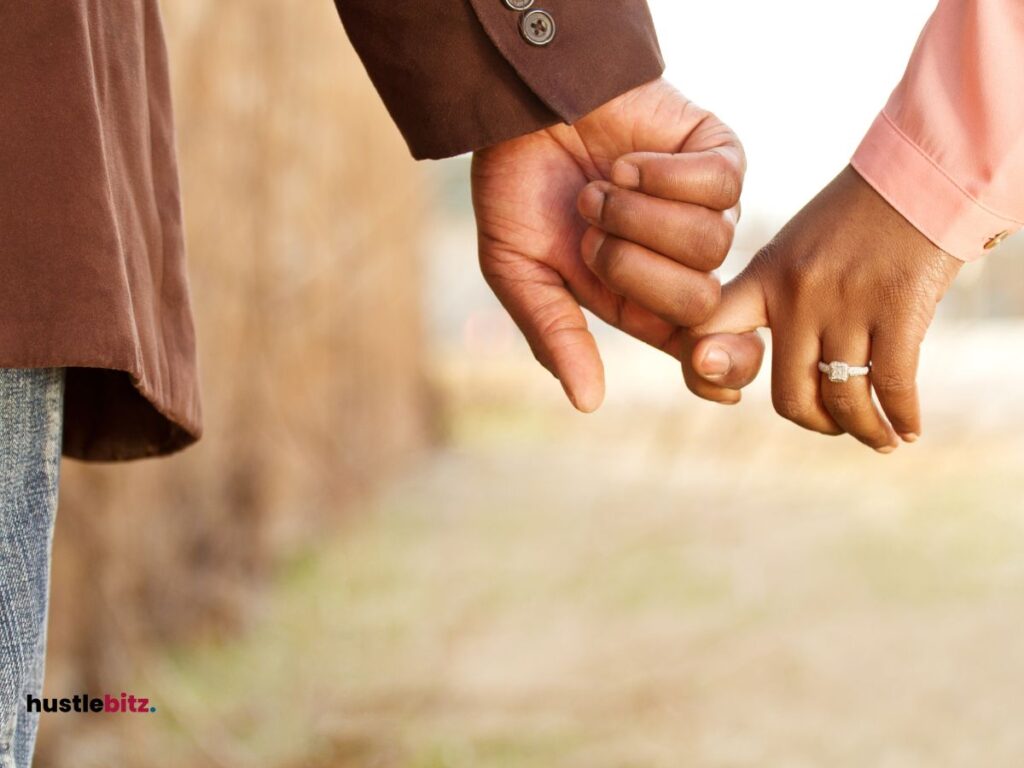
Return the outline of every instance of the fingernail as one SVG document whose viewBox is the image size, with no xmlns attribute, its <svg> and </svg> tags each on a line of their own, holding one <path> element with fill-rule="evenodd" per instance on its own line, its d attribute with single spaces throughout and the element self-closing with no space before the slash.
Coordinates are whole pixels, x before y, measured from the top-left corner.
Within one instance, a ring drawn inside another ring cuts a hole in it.
<svg viewBox="0 0 1024 768">
<path fill-rule="evenodd" d="M 592 223 L 596 223 L 600 221 L 602 211 L 605 199 L 605 194 L 601 189 L 593 185 L 591 185 L 584 189 L 580 196 L 578 205 L 581 215 Z"/>
<path fill-rule="evenodd" d="M 908 443 L 912 443 L 919 439 L 919 435 L 911 432 L 912 433 L 906 433 L 901 435 L 902 439 Z"/>
<path fill-rule="evenodd" d="M 722 348 L 717 346 L 711 346 L 706 352 L 702 360 L 701 369 L 701 373 L 708 378 L 719 378 L 730 372 L 732 365 L 732 360 L 728 353 Z"/>
<path fill-rule="evenodd" d="M 637 189 L 640 185 L 640 172 L 638 167 L 627 162 L 623 161 L 618 161 L 613 166 L 611 173 L 611 179 L 613 183 L 620 187 L 628 189 Z"/>
<path fill-rule="evenodd" d="M 896 450 L 896 445 L 887 445 L 876 449 L 878 453 L 885 454 L 890 454 Z"/>
</svg>

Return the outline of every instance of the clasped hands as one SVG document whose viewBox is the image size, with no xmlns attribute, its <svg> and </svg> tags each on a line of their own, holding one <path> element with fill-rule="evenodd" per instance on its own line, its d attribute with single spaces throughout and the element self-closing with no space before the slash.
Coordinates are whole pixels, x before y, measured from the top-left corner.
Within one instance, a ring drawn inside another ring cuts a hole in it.
<svg viewBox="0 0 1024 768">
<path fill-rule="evenodd" d="M 571 126 L 555 126 L 475 153 L 473 167 L 473 199 L 477 218 L 481 268 L 486 280 L 526 337 L 537 360 L 559 379 L 573 405 L 584 412 L 598 408 L 605 393 L 601 358 L 581 308 L 681 361 L 686 386 L 698 397 L 733 404 L 759 371 L 765 347 L 756 329 L 772 329 L 772 400 L 777 413 L 805 428 L 830 435 L 849 434 L 883 454 L 922 433 L 916 381 L 919 348 L 939 302 L 962 263 L 934 245 L 905 220 L 850 167 L 844 170 L 759 251 L 739 277 L 722 287 L 713 273 L 730 249 L 737 220 L 746 159 L 736 135 L 712 114 L 688 101 L 663 79 L 623 94 Z M 871 366 L 870 375 L 834 383 L 817 368 L 820 360 Z"/>
</svg>

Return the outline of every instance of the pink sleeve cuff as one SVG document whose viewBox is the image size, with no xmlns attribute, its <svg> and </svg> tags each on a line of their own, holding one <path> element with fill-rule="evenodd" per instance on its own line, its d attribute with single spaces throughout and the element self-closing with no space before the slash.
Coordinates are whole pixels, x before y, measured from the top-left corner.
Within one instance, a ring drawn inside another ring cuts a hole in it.
<svg viewBox="0 0 1024 768">
<path fill-rule="evenodd" d="M 894 124 L 883 111 L 876 119 L 851 160 L 851 165 L 885 199 L 916 228 L 937 246 L 962 261 L 973 261 L 985 254 L 988 249 L 1022 227 L 1024 223 L 1001 215 L 985 207 L 965 191 Z"/>
</svg>

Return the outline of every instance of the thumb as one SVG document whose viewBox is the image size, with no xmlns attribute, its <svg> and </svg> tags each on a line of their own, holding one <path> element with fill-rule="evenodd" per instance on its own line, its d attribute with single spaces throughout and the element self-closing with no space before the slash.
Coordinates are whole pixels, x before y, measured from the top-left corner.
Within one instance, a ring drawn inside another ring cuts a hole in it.
<svg viewBox="0 0 1024 768">
<path fill-rule="evenodd" d="M 596 410 L 603 400 L 605 388 L 603 364 L 594 338 L 590 332 L 580 305 L 554 269 L 528 259 L 512 257 L 503 260 L 481 251 L 481 264 L 484 277 L 497 297 L 526 338 L 535 358 L 559 380 L 568 398 L 575 408 L 586 413 Z"/>
<path fill-rule="evenodd" d="M 691 392 L 704 399 L 732 405 L 740 400 L 740 390 L 755 379 L 763 361 L 765 345 L 757 329 L 768 324 L 765 295 L 762 284 L 753 271 L 749 269 L 723 287 L 721 304 L 713 317 L 702 325 L 690 331 L 682 357 L 684 379 Z"/>
</svg>

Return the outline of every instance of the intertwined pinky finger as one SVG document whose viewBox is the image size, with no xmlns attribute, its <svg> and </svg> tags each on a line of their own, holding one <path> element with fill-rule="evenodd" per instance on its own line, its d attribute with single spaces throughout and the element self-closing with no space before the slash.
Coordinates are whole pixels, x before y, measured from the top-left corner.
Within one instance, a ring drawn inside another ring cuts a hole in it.
<svg viewBox="0 0 1024 768">
<path fill-rule="evenodd" d="M 740 401 L 740 390 L 755 378 L 762 364 L 764 352 L 764 341 L 756 331 L 767 324 L 766 296 L 763 285 L 753 272 L 746 271 L 723 287 L 720 306 L 710 320 L 686 334 L 686 347 L 682 358 L 684 379 L 689 390 L 694 394 L 704 399 L 725 404 L 732 404 Z"/>
<path fill-rule="evenodd" d="M 691 392 L 703 399 L 724 404 L 734 404 L 741 400 L 741 391 L 755 379 L 761 367 L 765 349 L 764 339 L 755 331 L 736 334 L 727 333 L 714 334 L 698 338 L 689 333 L 685 334 L 685 355 L 683 369 L 684 381 Z"/>
</svg>

